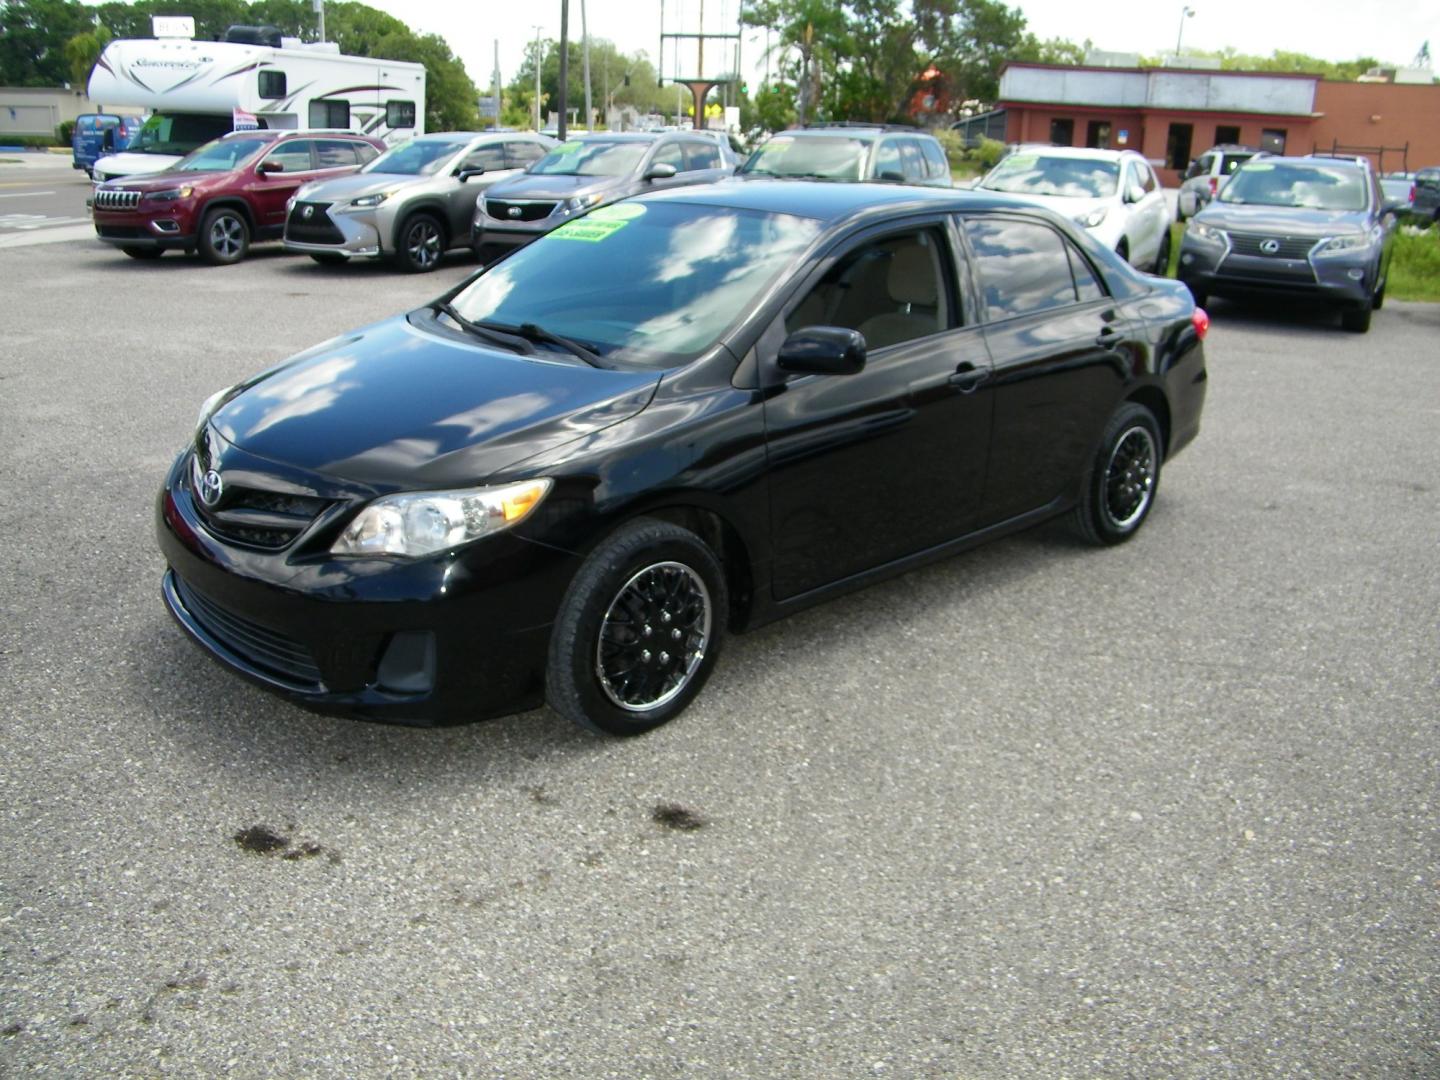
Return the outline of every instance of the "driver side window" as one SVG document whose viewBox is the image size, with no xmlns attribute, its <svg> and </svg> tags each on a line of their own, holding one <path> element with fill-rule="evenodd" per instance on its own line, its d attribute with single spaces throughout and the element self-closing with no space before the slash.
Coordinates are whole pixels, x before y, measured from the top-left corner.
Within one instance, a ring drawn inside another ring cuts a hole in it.
<svg viewBox="0 0 1440 1080">
<path fill-rule="evenodd" d="M 943 241 L 937 232 L 922 230 L 865 242 L 840 257 L 786 319 L 787 334 L 808 326 L 836 326 L 860 331 L 871 351 L 944 331 L 955 324 L 943 263 Z"/>
<path fill-rule="evenodd" d="M 660 146 L 656 151 L 652 160 L 652 165 L 659 164 L 665 164 L 673 166 L 679 172 L 685 170 L 682 146 L 676 141 Z"/>
</svg>

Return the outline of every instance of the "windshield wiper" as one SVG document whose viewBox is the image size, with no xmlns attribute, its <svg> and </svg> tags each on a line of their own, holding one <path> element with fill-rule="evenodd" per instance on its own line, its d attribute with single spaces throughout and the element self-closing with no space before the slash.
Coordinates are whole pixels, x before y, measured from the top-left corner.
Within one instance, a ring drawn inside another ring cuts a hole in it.
<svg viewBox="0 0 1440 1080">
<path fill-rule="evenodd" d="M 611 367 L 597 353 L 575 341 L 549 331 L 533 323 L 525 323 L 516 328 L 519 335 L 529 341 L 553 344 L 568 351 L 596 368 L 607 368 Z"/>
<path fill-rule="evenodd" d="M 467 319 L 446 301 L 437 301 L 430 305 L 433 309 L 447 316 L 470 335 L 490 344 L 497 345 L 528 355 L 533 355 L 535 350 L 525 337 L 492 329 Z"/>
</svg>

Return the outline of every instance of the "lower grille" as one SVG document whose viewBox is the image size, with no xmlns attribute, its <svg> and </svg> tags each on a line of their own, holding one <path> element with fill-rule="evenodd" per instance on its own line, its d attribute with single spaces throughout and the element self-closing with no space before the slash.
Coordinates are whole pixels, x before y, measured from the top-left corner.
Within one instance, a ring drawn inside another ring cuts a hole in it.
<svg viewBox="0 0 1440 1080">
<path fill-rule="evenodd" d="M 492 218 L 502 221 L 515 221 L 530 222 L 540 220 L 549 216 L 557 204 L 553 202 L 517 202 L 486 199 L 484 203 L 485 213 Z"/>
<path fill-rule="evenodd" d="M 1278 237 L 1256 234 L 1229 232 L 1232 251 L 1236 254 L 1259 257 L 1297 260 L 1305 259 L 1318 242 L 1314 237 Z M 1268 245 L 1274 245 L 1274 250 L 1267 250 Z"/>
<path fill-rule="evenodd" d="M 304 243 L 335 245 L 343 245 L 345 238 L 326 213 L 331 203 L 317 203 L 297 202 L 292 209 L 285 226 L 285 234 L 288 239 Z"/>
<path fill-rule="evenodd" d="M 111 210 L 116 209 L 133 209 L 139 206 L 142 194 L 138 191 L 116 190 L 101 188 L 95 191 L 94 198 L 94 206 L 99 209 Z"/>
<path fill-rule="evenodd" d="M 146 239 L 151 238 L 152 234 L 142 227 L 130 226 L 118 226 L 97 224 L 97 235 L 102 238 L 123 240 L 132 239 Z"/>
<path fill-rule="evenodd" d="M 176 574 L 174 582 L 177 595 L 191 617 L 212 637 L 241 659 L 268 674 L 279 678 L 299 689 L 323 689 L 321 674 L 307 648 L 297 641 L 227 610 L 194 590 Z"/>
</svg>

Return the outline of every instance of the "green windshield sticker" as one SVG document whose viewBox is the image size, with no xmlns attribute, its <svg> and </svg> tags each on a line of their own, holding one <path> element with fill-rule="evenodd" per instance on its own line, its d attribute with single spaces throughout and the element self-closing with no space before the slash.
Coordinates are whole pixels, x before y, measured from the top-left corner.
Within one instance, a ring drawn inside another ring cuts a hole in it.
<svg viewBox="0 0 1440 1080">
<path fill-rule="evenodd" d="M 1243 171 L 1250 173 L 1272 171 L 1276 168 L 1273 164 L 1261 162 L 1246 164 Z"/>
<path fill-rule="evenodd" d="M 548 234 L 554 238 L 592 243 L 599 243 L 627 225 L 631 219 L 598 218 L 592 215 L 568 222 Z"/>
<path fill-rule="evenodd" d="M 1034 166 L 1038 160 L 1036 156 L 1032 155 L 1016 155 L 1006 159 L 1003 163 L 1008 168 L 1020 169 Z"/>
<path fill-rule="evenodd" d="M 550 154 L 569 154 L 579 152 L 583 147 L 583 143 L 576 141 L 567 141 L 551 149 Z"/>
</svg>

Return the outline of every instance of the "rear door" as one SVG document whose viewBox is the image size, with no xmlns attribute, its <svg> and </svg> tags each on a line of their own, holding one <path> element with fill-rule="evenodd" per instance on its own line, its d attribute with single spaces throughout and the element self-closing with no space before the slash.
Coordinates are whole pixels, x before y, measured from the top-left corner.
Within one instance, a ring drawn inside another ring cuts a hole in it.
<svg viewBox="0 0 1440 1080">
<path fill-rule="evenodd" d="M 772 585 L 776 599 L 787 599 L 944 542 L 968 531 L 979 509 L 992 404 L 984 384 L 990 368 L 983 332 L 960 302 L 953 232 L 943 217 L 900 229 L 873 230 L 840 241 L 812 272 L 764 340 L 768 344 L 765 415 L 774 559 Z M 867 363 L 861 372 L 849 375 L 799 375 L 780 372 L 773 361 L 787 334 L 810 326 L 838 326 L 858 330 L 867 339 Z"/>
<path fill-rule="evenodd" d="M 1072 491 L 1117 400 L 1129 367 L 1130 332 L 1095 271 L 1077 248 L 1046 222 L 1017 215 L 976 213 L 962 217 L 962 229 L 969 246 L 985 321 L 985 335 L 994 368 L 991 382 L 995 416 L 979 524 L 990 525 L 1052 505 Z"/>
</svg>

